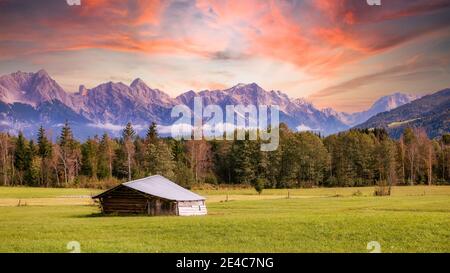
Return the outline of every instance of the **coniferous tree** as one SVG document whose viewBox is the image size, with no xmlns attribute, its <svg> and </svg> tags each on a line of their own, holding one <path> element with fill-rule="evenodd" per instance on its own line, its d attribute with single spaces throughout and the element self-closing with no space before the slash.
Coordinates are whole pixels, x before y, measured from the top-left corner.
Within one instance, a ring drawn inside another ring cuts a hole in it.
<svg viewBox="0 0 450 273">
<path fill-rule="evenodd" d="M 146 169 L 149 174 L 154 175 L 159 174 L 171 178 L 173 178 L 175 175 L 174 171 L 175 165 L 173 153 L 173 148 L 168 145 L 164 140 L 158 138 L 158 135 L 156 123 L 153 122 L 150 126 L 147 132 L 146 139 L 145 144 L 146 142 L 145 153 L 144 157 L 146 164 Z"/>
<path fill-rule="evenodd" d="M 82 145 L 81 149 L 82 153 L 82 159 L 81 170 L 83 174 L 95 180 L 97 179 L 98 167 L 98 158 L 99 146 L 97 138 L 88 138 L 86 142 Z"/>
<path fill-rule="evenodd" d="M 256 179 L 255 166 L 253 160 L 253 152 L 251 148 L 250 141 L 246 140 L 235 141 L 234 149 L 235 171 L 237 182 L 239 183 L 251 185 Z"/>
<path fill-rule="evenodd" d="M 49 185 L 51 182 L 51 174 L 52 152 L 52 144 L 47 138 L 45 130 L 42 125 L 41 125 L 38 131 L 37 138 L 37 154 L 40 158 L 39 162 L 41 167 L 40 168 L 40 174 L 39 178 L 40 180 L 39 185 L 45 185 L 43 184 Z"/>
<path fill-rule="evenodd" d="M 165 176 L 169 178 L 174 178 L 174 169 L 175 165 L 173 160 L 173 156 L 171 151 L 167 144 L 162 141 L 158 141 L 157 145 L 150 143 L 147 146 L 146 161 L 148 162 L 148 166 L 149 174 L 154 175 L 158 174 Z"/>
<path fill-rule="evenodd" d="M 25 180 L 27 184 L 31 186 L 35 186 L 39 184 L 40 183 L 39 178 L 40 178 L 41 166 L 40 160 L 37 156 L 37 150 L 33 140 L 30 140 L 27 147 L 26 159 L 26 163 Z"/>
<path fill-rule="evenodd" d="M 47 158 L 51 156 L 52 148 L 52 146 L 46 135 L 45 129 L 44 129 L 42 125 L 41 125 L 38 131 L 37 141 L 38 147 L 38 155 L 42 158 Z"/>
<path fill-rule="evenodd" d="M 122 132 L 122 138 L 125 139 L 129 139 L 133 140 L 136 135 L 136 133 L 133 127 L 132 126 L 131 122 L 128 122 Z"/>
<path fill-rule="evenodd" d="M 146 142 L 149 143 L 156 144 L 158 140 L 158 137 L 157 126 L 155 122 L 152 122 L 147 131 L 146 138 Z"/>
<path fill-rule="evenodd" d="M 298 165 L 296 169 L 298 172 L 297 178 L 299 183 L 302 183 L 306 186 L 314 186 L 323 185 L 325 177 L 328 172 L 329 160 L 329 155 L 322 141 L 318 135 L 308 132 L 303 132 L 295 134 L 297 144 L 295 148 L 296 156 L 294 163 Z"/>
<path fill-rule="evenodd" d="M 438 158 L 438 168 L 441 182 L 445 182 L 446 180 L 450 180 L 450 134 L 444 134 L 439 140 L 439 148 L 440 150 Z"/>
<path fill-rule="evenodd" d="M 186 151 L 186 141 L 183 139 L 179 140 L 170 140 L 171 151 L 173 156 L 174 166 L 174 177 L 175 181 L 181 185 L 189 188 L 191 184 L 195 182 L 194 176 L 192 170 L 189 166 L 189 162 Z"/>
<path fill-rule="evenodd" d="M 133 164 L 132 171 L 134 175 L 134 177 L 138 178 L 145 177 L 148 172 L 147 165 L 148 165 L 145 158 L 147 146 L 146 144 L 146 140 L 141 138 L 138 135 L 133 142 L 135 151 L 133 159 Z"/>
<path fill-rule="evenodd" d="M 116 177 L 120 179 L 128 179 L 129 181 L 129 172 L 128 165 L 127 154 L 124 147 L 123 146 L 123 141 L 122 143 L 121 141 L 119 149 L 115 149 L 113 159 L 114 157 L 114 159 L 112 163 L 112 173 L 114 177 Z"/>
<path fill-rule="evenodd" d="M 64 182 L 67 186 L 77 174 L 80 166 L 80 160 L 81 154 L 79 150 L 78 142 L 74 139 L 73 132 L 67 120 L 61 130 L 61 133 L 58 139 L 59 153 L 58 153 L 63 169 L 64 178 Z"/>
<path fill-rule="evenodd" d="M 98 176 L 101 178 L 107 178 L 105 177 L 111 178 L 113 175 L 113 164 L 114 152 L 115 148 L 114 145 L 114 141 L 110 139 L 109 135 L 106 133 L 104 133 L 100 141 L 99 147 L 98 170 Z"/>
<path fill-rule="evenodd" d="M 229 151 L 231 146 L 231 141 L 220 141 L 213 140 L 211 143 L 211 147 L 213 171 L 217 177 L 219 181 L 231 184 L 231 168 L 232 168 L 230 160 L 228 160 Z"/>
<path fill-rule="evenodd" d="M 18 136 L 15 143 L 14 156 L 14 166 L 17 179 L 18 183 L 22 185 L 24 181 L 23 181 L 26 170 L 27 164 L 27 144 L 22 132 L 19 132 Z"/>
</svg>

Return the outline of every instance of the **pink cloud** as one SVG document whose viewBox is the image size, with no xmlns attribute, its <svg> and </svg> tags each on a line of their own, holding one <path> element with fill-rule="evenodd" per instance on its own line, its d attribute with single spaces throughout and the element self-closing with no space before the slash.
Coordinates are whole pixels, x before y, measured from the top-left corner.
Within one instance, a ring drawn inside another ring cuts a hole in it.
<svg viewBox="0 0 450 273">
<path fill-rule="evenodd" d="M 235 1 L 215 0 L 200 0 L 193 2 L 177 2 L 166 0 L 97 0 L 83 1 L 82 7 L 72 7 L 52 1 L 40 5 L 34 4 L 26 9 L 21 8 L 25 0 L 0 1 L 0 39 L 1 47 L 0 58 L 13 58 L 26 55 L 57 51 L 75 51 L 94 48 L 116 51 L 149 54 L 168 54 L 179 55 L 188 54 L 213 60 L 222 60 L 254 57 L 271 59 L 292 64 L 312 74 L 327 75 L 347 64 L 393 49 L 417 38 L 447 27 L 450 22 L 448 14 L 449 2 L 442 0 L 429 1 L 411 0 L 384 1 L 382 7 L 370 7 L 363 1 L 336 1 L 322 0 L 299 2 L 292 1 L 258 0 Z"/>
</svg>

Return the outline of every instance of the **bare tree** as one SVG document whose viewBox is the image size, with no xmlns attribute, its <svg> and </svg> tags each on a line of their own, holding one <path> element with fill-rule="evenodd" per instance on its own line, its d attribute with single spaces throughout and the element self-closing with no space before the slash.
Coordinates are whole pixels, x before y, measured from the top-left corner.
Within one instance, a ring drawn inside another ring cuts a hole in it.
<svg viewBox="0 0 450 273">
<path fill-rule="evenodd" d="M 421 128 L 417 129 L 416 130 L 416 131 L 419 154 L 421 170 L 423 170 L 423 173 L 426 173 L 427 177 L 427 181 L 428 185 L 432 185 L 432 168 L 434 160 L 434 156 L 433 141 L 430 140 L 425 130 Z"/>
<path fill-rule="evenodd" d="M 10 141 L 10 137 L 6 134 L 2 133 L 0 133 L 0 151 L 1 167 L 2 171 L 3 185 L 5 186 L 9 185 L 8 177 L 9 161 L 10 154 L 9 156 L 9 150 L 11 145 Z"/>
<path fill-rule="evenodd" d="M 124 145 L 125 150 L 127 158 L 128 176 L 128 180 L 131 181 L 132 176 L 132 172 L 131 167 L 132 161 L 135 151 L 135 146 L 133 141 L 136 133 L 135 132 L 130 122 L 128 122 L 122 133 L 122 134 Z"/>
<path fill-rule="evenodd" d="M 403 136 L 402 136 L 399 141 L 400 151 L 401 166 L 402 174 L 402 182 L 404 185 L 405 181 L 406 174 L 405 171 L 405 146 Z"/>
<path fill-rule="evenodd" d="M 188 156 L 190 163 L 191 168 L 194 174 L 195 180 L 198 181 L 205 176 L 212 167 L 211 146 L 206 140 L 188 140 L 186 144 Z"/>
<path fill-rule="evenodd" d="M 415 167 L 416 156 L 418 148 L 416 132 L 418 131 L 411 129 L 413 128 L 406 128 L 403 134 L 403 138 L 405 143 L 408 157 L 409 165 L 409 170 L 410 174 L 409 179 L 410 185 L 413 185 L 415 180 Z"/>
</svg>

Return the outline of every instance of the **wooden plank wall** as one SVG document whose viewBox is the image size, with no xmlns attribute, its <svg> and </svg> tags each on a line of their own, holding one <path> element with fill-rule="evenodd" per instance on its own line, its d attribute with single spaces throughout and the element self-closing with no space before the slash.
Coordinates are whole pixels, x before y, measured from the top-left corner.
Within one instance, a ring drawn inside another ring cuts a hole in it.
<svg viewBox="0 0 450 273">
<path fill-rule="evenodd" d="M 142 194 L 134 190 L 124 186 L 115 189 L 109 192 L 99 199 L 100 201 L 103 213 L 136 214 L 159 215 L 177 215 L 177 209 L 176 202 L 162 199 L 148 195 Z"/>
<path fill-rule="evenodd" d="M 100 198 L 103 213 L 133 213 L 138 214 L 147 212 L 147 206 L 148 198 L 141 194 L 135 191 L 124 186 L 114 189 L 116 190 L 111 191 L 104 196 Z"/>
<path fill-rule="evenodd" d="M 146 214 L 153 215 L 177 215 L 177 203 L 174 201 L 166 200 L 158 198 L 152 197 L 149 202 L 148 213 Z"/>
</svg>

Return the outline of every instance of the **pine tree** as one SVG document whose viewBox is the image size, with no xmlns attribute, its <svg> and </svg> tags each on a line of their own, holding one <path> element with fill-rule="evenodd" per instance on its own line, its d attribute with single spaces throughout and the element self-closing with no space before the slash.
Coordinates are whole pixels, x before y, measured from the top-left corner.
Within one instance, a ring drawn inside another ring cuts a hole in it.
<svg viewBox="0 0 450 273">
<path fill-rule="evenodd" d="M 145 158 L 146 150 L 146 141 L 142 139 L 138 136 L 135 140 L 134 143 L 135 150 L 133 164 L 134 162 L 133 168 L 134 172 L 134 176 L 139 177 L 144 177 L 148 171 L 146 166 L 147 166 Z"/>
<path fill-rule="evenodd" d="M 442 181 L 447 181 L 445 180 L 450 179 L 450 134 L 444 134 L 441 138 L 439 142 L 440 149 L 440 153 L 438 163 L 438 167 L 440 170 L 440 174 Z"/>
<path fill-rule="evenodd" d="M 266 181 L 264 178 L 259 178 L 255 181 L 254 186 L 255 190 L 257 191 L 259 195 L 260 195 L 265 187 Z"/>
<path fill-rule="evenodd" d="M 188 161 L 186 153 L 186 141 L 183 139 L 179 140 L 172 140 L 171 144 L 173 157 L 174 157 L 174 161 L 179 162 L 185 165 L 189 164 L 188 163 Z"/>
<path fill-rule="evenodd" d="M 22 132 L 19 132 L 18 136 L 16 140 L 14 152 L 14 167 L 16 171 L 19 184 L 23 184 L 24 181 L 23 181 L 27 165 L 27 144 Z"/>
<path fill-rule="evenodd" d="M 72 130 L 68 122 L 67 120 L 61 130 L 61 132 L 58 143 L 60 146 L 60 147 L 64 149 L 65 148 L 69 149 L 73 147 L 74 141 Z"/>
<path fill-rule="evenodd" d="M 251 146 L 248 140 L 241 140 L 243 141 L 238 141 L 234 147 L 235 159 L 235 169 L 236 177 L 238 182 L 244 184 L 251 184 L 255 181 L 256 177 L 255 168 Z"/>
<path fill-rule="evenodd" d="M 213 170 L 219 180 L 228 183 L 232 183 L 232 177 L 233 173 L 232 166 L 232 161 L 228 158 L 232 156 L 230 150 L 232 146 L 232 141 L 219 141 L 213 140 L 211 143 L 212 160 Z"/>
<path fill-rule="evenodd" d="M 180 162 L 176 162 L 175 164 L 174 175 L 174 180 L 182 186 L 190 189 L 190 185 L 195 182 L 194 176 L 191 169 L 185 164 L 184 164 Z"/>
<path fill-rule="evenodd" d="M 155 122 L 152 122 L 148 129 L 146 136 L 146 142 L 149 143 L 156 144 L 157 140 L 158 142 L 158 137 L 157 126 Z"/>
<path fill-rule="evenodd" d="M 154 175 L 159 174 L 171 178 L 175 177 L 173 172 L 175 165 L 173 160 L 173 156 L 171 151 L 167 144 L 166 145 L 163 141 L 159 141 L 156 145 L 151 143 L 147 144 L 146 155 L 146 161 L 148 165 L 149 174 Z"/>
<path fill-rule="evenodd" d="M 295 147 L 293 147 L 295 154 L 294 164 L 297 164 L 296 171 L 297 169 L 297 180 L 301 183 L 306 183 L 307 186 L 318 186 L 324 184 L 324 178 L 328 171 L 329 161 L 329 155 L 322 141 L 318 135 L 310 132 L 303 132 L 294 134 L 295 140 Z"/>
<path fill-rule="evenodd" d="M 50 183 L 50 176 L 51 170 L 50 172 L 51 167 L 48 165 L 51 165 L 52 151 L 53 147 L 51 142 L 47 138 L 45 130 L 42 125 L 41 125 L 38 131 L 37 138 L 37 154 L 40 158 L 39 163 L 40 161 L 40 177 L 39 175 L 40 183 L 38 183 L 42 185 L 46 182 L 48 186 Z"/>
<path fill-rule="evenodd" d="M 25 180 L 27 184 L 27 185 L 31 185 L 33 186 L 37 185 L 39 180 L 41 168 L 40 160 L 36 160 L 36 156 L 37 154 L 35 145 L 33 140 L 30 140 L 27 147 L 26 154 L 26 161 Z"/>
<path fill-rule="evenodd" d="M 133 140 L 134 136 L 135 138 L 136 133 L 130 122 L 128 122 L 122 132 L 122 138 L 125 140 Z"/>
<path fill-rule="evenodd" d="M 114 150 L 114 157 L 113 155 L 114 160 L 112 162 L 112 172 L 113 176 L 118 178 L 121 179 L 129 179 L 129 173 L 127 155 L 123 143 L 120 143 L 120 147 L 119 148 Z"/>
<path fill-rule="evenodd" d="M 14 156 L 14 165 L 17 171 L 22 171 L 25 169 L 26 163 L 26 141 L 24 137 L 22 132 L 19 132 L 15 145 Z"/>
<path fill-rule="evenodd" d="M 52 146 L 46 135 L 45 129 L 44 129 L 42 125 L 41 125 L 38 131 L 37 143 L 38 145 L 38 155 L 42 158 L 47 158 L 51 157 L 52 150 Z"/>
<path fill-rule="evenodd" d="M 97 179 L 98 163 L 98 144 L 97 139 L 93 138 L 95 139 L 88 138 L 88 139 L 82 146 L 82 159 L 81 170 L 83 174 L 92 178 L 95 180 Z"/>
<path fill-rule="evenodd" d="M 101 178 L 110 177 L 108 178 L 112 177 L 113 173 L 113 169 L 114 147 L 114 143 L 110 138 L 107 133 L 104 133 L 100 141 L 99 148 L 98 176 Z"/>
<path fill-rule="evenodd" d="M 186 141 L 183 139 L 179 140 L 170 140 L 171 151 L 173 156 L 174 166 L 174 178 L 176 182 L 185 187 L 189 187 L 194 181 L 194 175 L 191 168 L 189 168 L 187 155 L 186 152 Z"/>
</svg>

